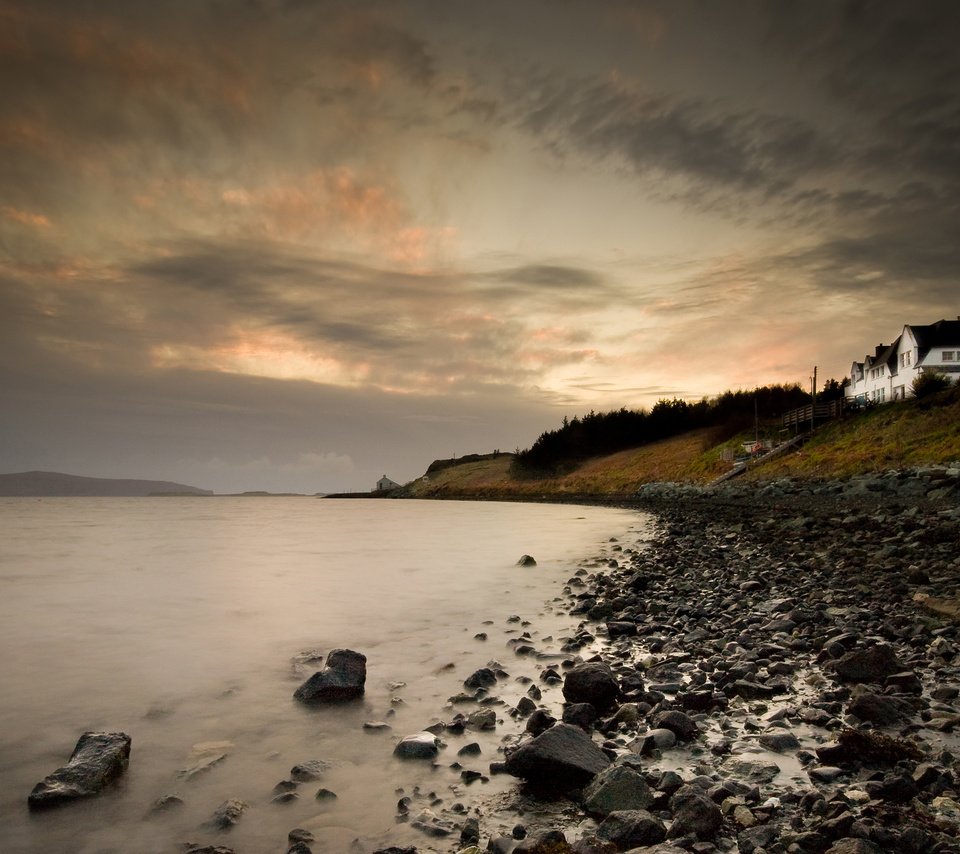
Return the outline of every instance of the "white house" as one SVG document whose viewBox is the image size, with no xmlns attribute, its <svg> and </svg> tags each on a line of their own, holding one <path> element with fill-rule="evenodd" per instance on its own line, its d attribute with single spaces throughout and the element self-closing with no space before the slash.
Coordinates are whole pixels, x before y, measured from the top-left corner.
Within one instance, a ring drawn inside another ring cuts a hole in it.
<svg viewBox="0 0 960 854">
<path fill-rule="evenodd" d="M 905 325 L 899 337 L 890 345 L 878 344 L 873 354 L 867 354 L 861 362 L 853 362 L 849 375 L 850 381 L 845 393 L 847 401 L 863 403 L 870 401 L 879 403 L 906 398 L 912 394 L 912 382 L 923 372 L 942 373 L 955 383 L 960 377 L 960 316 L 955 320 L 941 320 L 929 325 Z"/>
<path fill-rule="evenodd" d="M 396 483 L 385 475 L 383 475 L 376 483 L 375 491 L 385 491 L 400 488 L 400 484 Z"/>
</svg>

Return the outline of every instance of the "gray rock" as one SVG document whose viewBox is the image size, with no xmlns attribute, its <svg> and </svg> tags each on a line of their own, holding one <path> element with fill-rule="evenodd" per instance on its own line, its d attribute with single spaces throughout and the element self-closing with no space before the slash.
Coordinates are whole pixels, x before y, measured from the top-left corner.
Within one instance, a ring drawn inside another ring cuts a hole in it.
<svg viewBox="0 0 960 854">
<path fill-rule="evenodd" d="M 96 795 L 106 786 L 124 773 L 128 766 L 132 738 L 125 733 L 85 732 L 80 737 L 67 764 L 59 768 L 36 785 L 28 796 L 28 804 L 31 809 L 41 809 Z"/>
<path fill-rule="evenodd" d="M 777 693 L 776 688 L 753 681 L 742 679 L 734 682 L 732 686 L 728 689 L 728 693 L 736 694 L 745 699 L 767 699 L 772 697 Z"/>
<path fill-rule="evenodd" d="M 654 719 L 653 723 L 655 728 L 664 728 L 672 731 L 680 741 L 685 741 L 693 740 L 699 735 L 700 731 L 696 723 L 686 713 L 676 710 L 671 710 L 659 713 Z"/>
<path fill-rule="evenodd" d="M 873 646 L 852 650 L 833 662 L 833 667 L 841 679 L 851 682 L 881 682 L 887 677 L 905 670 L 904 665 L 898 660 L 891 646 L 884 644 L 878 644 Z"/>
<path fill-rule="evenodd" d="M 440 741 L 434 734 L 426 731 L 422 731 L 402 738 L 396 745 L 393 752 L 396 757 L 403 759 L 433 759 L 439 754 Z"/>
<path fill-rule="evenodd" d="M 180 770 L 177 774 L 178 779 L 185 781 L 191 780 L 195 777 L 208 771 L 222 762 L 227 758 L 227 753 L 213 753 L 202 757 L 188 767 Z"/>
<path fill-rule="evenodd" d="M 485 667 L 477 670 L 466 679 L 463 683 L 465 687 L 473 689 L 490 686 L 496 684 L 497 680 L 496 674 L 491 668 Z"/>
<path fill-rule="evenodd" d="M 769 732 L 760 736 L 758 740 L 761 745 L 769 750 L 776 752 L 781 752 L 794 751 L 800 749 L 800 741 L 793 733 L 785 732 Z"/>
<path fill-rule="evenodd" d="M 537 708 L 531 713 L 526 725 L 525 730 L 535 736 L 539 735 L 554 726 L 556 719 L 548 712 L 544 709 Z"/>
<path fill-rule="evenodd" d="M 347 649 L 335 649 L 328 654 L 326 668 L 317 672 L 301 685 L 293 695 L 295 699 L 305 703 L 316 703 L 339 702 L 359 698 L 364 694 L 366 675 L 366 655 Z"/>
<path fill-rule="evenodd" d="M 641 774 L 632 768 L 620 765 L 616 765 L 601 771 L 591 782 L 584 791 L 584 806 L 587 811 L 596 815 L 605 816 L 612 812 L 627 810 L 647 809 L 654 802 L 654 795 Z"/>
<path fill-rule="evenodd" d="M 563 710 L 562 718 L 563 722 L 578 726 L 584 730 L 589 731 L 592 725 L 597 718 L 597 711 L 595 707 L 588 703 L 572 703 L 566 705 Z"/>
<path fill-rule="evenodd" d="M 190 845 L 184 849 L 185 854 L 235 854 L 234 849 L 228 847 L 216 845 Z"/>
<path fill-rule="evenodd" d="M 645 810 L 626 810 L 611 812 L 598 827 L 597 837 L 614 843 L 621 851 L 639 847 L 655 845 L 664 841 L 666 837 L 666 828 L 661 820 Z"/>
<path fill-rule="evenodd" d="M 836 841 L 827 851 L 826 854 L 882 854 L 883 849 L 874 843 L 864 839 L 858 838 L 847 838 Z"/>
<path fill-rule="evenodd" d="M 522 745 L 507 757 L 504 769 L 511 775 L 525 779 L 533 785 L 543 788 L 565 790 L 580 788 L 588 783 L 601 771 L 610 766 L 610 759 L 582 729 L 567 724 L 559 723 Z"/>
<path fill-rule="evenodd" d="M 461 826 L 460 839 L 460 845 L 472 845 L 478 843 L 480 838 L 480 828 L 478 819 L 474 817 L 468 817 Z"/>
<path fill-rule="evenodd" d="M 659 727 L 650 730 L 633 741 L 629 746 L 632 751 L 641 755 L 649 755 L 654 749 L 663 750 L 669 750 L 677 744 L 677 736 L 673 730 Z"/>
<path fill-rule="evenodd" d="M 456 829 L 455 825 L 450 821 L 437 816 L 434 812 L 428 809 L 424 809 L 410 820 L 410 826 L 432 837 L 443 837 L 451 835 Z"/>
<path fill-rule="evenodd" d="M 751 783 L 768 783 L 775 779 L 781 771 L 776 763 L 771 762 L 755 761 L 738 758 L 730 758 L 724 764 L 724 770 L 736 777 Z"/>
<path fill-rule="evenodd" d="M 208 823 L 213 827 L 223 830 L 227 829 L 235 825 L 239 820 L 248 805 L 244 801 L 233 798 L 225 801 L 219 805 Z"/>
<path fill-rule="evenodd" d="M 912 710 L 909 705 L 896 698 L 884 695 L 876 694 L 859 685 L 854 688 L 847 710 L 861 720 L 884 726 L 892 725 L 909 718 L 912 714 Z"/>
<path fill-rule="evenodd" d="M 811 779 L 819 782 L 830 783 L 834 781 L 844 773 L 843 769 L 837 766 L 820 766 L 808 769 L 808 774 Z"/>
<path fill-rule="evenodd" d="M 316 759 L 312 760 L 307 760 L 292 767 L 290 771 L 290 776 L 293 781 L 304 782 L 314 781 L 320 779 L 327 770 L 332 767 L 331 763 L 323 760 Z"/>
<path fill-rule="evenodd" d="M 610 709 L 616 702 L 620 695 L 620 687 L 609 665 L 601 662 L 587 662 L 571 669 L 565 675 L 562 689 L 565 700 L 569 703 L 588 703 L 600 712 Z"/>
<path fill-rule="evenodd" d="M 177 809 L 183 806 L 184 802 L 182 798 L 175 794 L 167 794 L 157 799 L 150 808 L 152 813 L 166 812 Z"/>
<path fill-rule="evenodd" d="M 491 730 L 496 728 L 496 712 L 490 708 L 486 708 L 471 713 L 467 719 L 467 723 L 471 728 L 481 730 Z"/>
<path fill-rule="evenodd" d="M 780 827 L 772 823 L 746 829 L 738 833 L 737 837 L 738 853 L 743 854 L 754 854 L 754 852 L 763 851 L 780 837 Z"/>
<path fill-rule="evenodd" d="M 544 854 L 558 851 L 565 852 L 570 850 L 563 832 L 559 830 L 553 830 L 539 834 L 533 838 L 524 839 L 517 847 L 513 849 L 513 854 Z"/>
<path fill-rule="evenodd" d="M 707 795 L 703 789 L 692 785 L 685 785 L 670 798 L 670 806 L 674 816 L 674 821 L 670 828 L 668 836 L 673 839 L 694 835 L 703 840 L 710 840 L 719 829 L 723 819 L 721 810 Z"/>
<path fill-rule="evenodd" d="M 526 567 L 531 566 L 537 566 L 537 561 L 533 557 L 527 554 L 523 554 L 517 561 L 517 565 Z"/>
</svg>

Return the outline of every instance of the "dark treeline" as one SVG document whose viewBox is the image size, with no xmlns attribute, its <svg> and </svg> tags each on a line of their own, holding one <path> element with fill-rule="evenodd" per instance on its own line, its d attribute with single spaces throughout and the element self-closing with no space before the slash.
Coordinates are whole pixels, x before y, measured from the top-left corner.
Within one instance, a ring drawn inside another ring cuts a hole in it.
<svg viewBox="0 0 960 854">
<path fill-rule="evenodd" d="M 518 472 L 538 473 L 556 471 L 588 458 L 612 453 L 667 438 L 695 429 L 712 428 L 711 443 L 721 442 L 754 425 L 755 411 L 761 420 L 778 418 L 787 411 L 808 404 L 811 396 L 797 385 L 772 385 L 749 391 L 727 391 L 717 397 L 691 402 L 678 399 L 660 400 L 650 411 L 621 409 L 605 413 L 591 412 L 583 417 L 565 418 L 560 428 L 542 433 L 529 449 L 518 452 L 513 465 Z"/>
</svg>

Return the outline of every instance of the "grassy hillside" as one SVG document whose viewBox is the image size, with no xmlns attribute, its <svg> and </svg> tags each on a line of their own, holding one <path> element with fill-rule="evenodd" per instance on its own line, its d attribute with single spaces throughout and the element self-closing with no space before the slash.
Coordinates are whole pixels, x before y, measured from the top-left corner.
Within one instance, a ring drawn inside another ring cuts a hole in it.
<svg viewBox="0 0 960 854">
<path fill-rule="evenodd" d="M 584 495 L 630 495 L 644 482 L 675 481 L 705 484 L 731 468 L 721 457 L 724 447 L 735 447 L 750 436 L 738 437 L 721 445 L 712 445 L 710 430 L 699 430 L 638 448 L 588 460 L 564 475 L 541 478 L 517 478 L 511 472 L 512 454 L 501 454 L 443 467 L 408 485 L 407 492 L 414 497 L 558 497 Z M 960 460 L 960 388 L 932 399 L 890 404 L 822 426 L 802 448 L 750 470 L 744 477 L 753 480 L 793 477 L 816 479 L 845 478 L 857 473 L 948 462 Z"/>
<path fill-rule="evenodd" d="M 800 451 L 769 463 L 747 476 L 757 479 L 789 476 L 818 479 L 841 478 L 864 472 L 885 470 L 960 460 L 960 388 L 927 401 L 912 400 L 884 405 L 859 415 L 820 427 Z"/>
</svg>

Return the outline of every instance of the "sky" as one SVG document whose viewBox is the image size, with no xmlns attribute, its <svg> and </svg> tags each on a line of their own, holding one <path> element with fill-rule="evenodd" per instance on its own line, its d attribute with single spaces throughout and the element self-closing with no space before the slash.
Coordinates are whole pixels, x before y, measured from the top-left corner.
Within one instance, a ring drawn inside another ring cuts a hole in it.
<svg viewBox="0 0 960 854">
<path fill-rule="evenodd" d="M 762 0 L 422 0 L 0 0 L 0 471 L 51 470 L 92 476 L 170 479 L 222 492 L 256 489 L 309 492 L 371 489 L 382 473 L 402 483 L 421 475 L 432 459 L 525 447 L 567 416 L 782 383 L 846 375 L 852 361 L 897 336 L 903 326 L 960 316 L 960 3 Z"/>
</svg>

